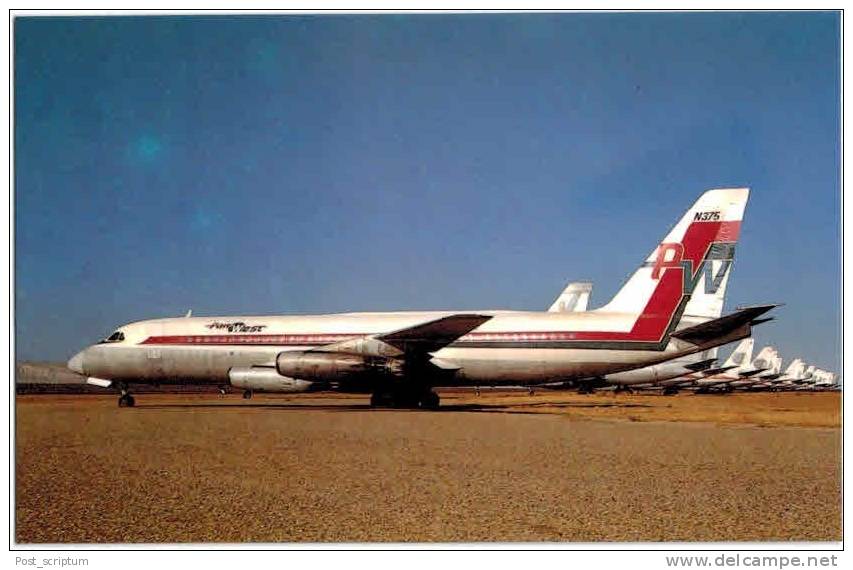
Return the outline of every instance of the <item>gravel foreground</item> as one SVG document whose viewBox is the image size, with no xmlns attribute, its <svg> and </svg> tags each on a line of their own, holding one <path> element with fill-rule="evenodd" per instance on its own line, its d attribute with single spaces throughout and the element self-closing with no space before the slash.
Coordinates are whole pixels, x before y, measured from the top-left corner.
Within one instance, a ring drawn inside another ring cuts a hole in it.
<svg viewBox="0 0 853 570">
<path fill-rule="evenodd" d="M 245 402 L 239 395 L 156 395 L 141 396 L 135 409 L 118 409 L 114 396 L 17 396 L 16 401 L 16 543 L 256 542 L 512 542 L 841 540 L 840 435 L 839 428 L 767 427 L 659 420 L 669 408 L 676 419 L 703 397 L 625 396 L 618 405 L 601 404 L 601 420 L 594 416 L 595 402 L 610 402 L 610 398 L 544 395 L 541 402 L 511 394 L 500 405 L 472 404 L 472 395 L 444 397 L 452 404 L 440 412 L 369 410 L 365 397 L 261 396 Z M 761 426 L 789 411 L 802 414 L 810 396 L 816 410 L 841 403 L 838 394 L 777 394 L 772 406 L 761 406 Z M 726 407 L 727 417 L 760 401 L 734 398 L 727 401 L 708 399 L 708 406 Z M 581 417 L 563 413 L 562 403 L 584 402 Z M 659 410 L 646 421 L 636 418 L 636 408 L 645 405 Z"/>
</svg>

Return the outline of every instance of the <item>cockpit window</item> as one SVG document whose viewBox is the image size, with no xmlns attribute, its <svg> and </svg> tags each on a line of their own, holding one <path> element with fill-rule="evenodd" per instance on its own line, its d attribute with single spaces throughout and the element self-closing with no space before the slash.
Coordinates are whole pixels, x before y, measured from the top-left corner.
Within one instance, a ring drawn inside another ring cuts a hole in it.
<svg viewBox="0 0 853 570">
<path fill-rule="evenodd" d="M 117 331 L 105 339 L 100 342 L 101 344 L 108 343 L 113 343 L 125 341 L 125 337 L 123 333 L 119 331 Z"/>
</svg>

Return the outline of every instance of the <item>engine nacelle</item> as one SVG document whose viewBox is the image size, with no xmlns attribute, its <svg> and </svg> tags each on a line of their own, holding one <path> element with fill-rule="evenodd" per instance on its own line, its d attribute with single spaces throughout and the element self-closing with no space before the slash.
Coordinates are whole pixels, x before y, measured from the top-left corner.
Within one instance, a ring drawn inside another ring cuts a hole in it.
<svg viewBox="0 0 853 570">
<path fill-rule="evenodd" d="M 284 376 L 279 374 L 271 368 L 234 367 L 229 372 L 229 381 L 232 386 L 239 389 L 263 392 L 292 393 L 310 391 L 313 386 L 313 382 Z"/>
<path fill-rule="evenodd" d="M 332 353 L 293 351 L 279 353 L 276 360 L 276 367 L 279 375 L 320 382 L 332 382 L 350 379 L 357 376 L 370 374 L 389 375 L 402 375 L 402 362 L 391 359 L 367 359 L 360 355 L 341 353 Z"/>
</svg>

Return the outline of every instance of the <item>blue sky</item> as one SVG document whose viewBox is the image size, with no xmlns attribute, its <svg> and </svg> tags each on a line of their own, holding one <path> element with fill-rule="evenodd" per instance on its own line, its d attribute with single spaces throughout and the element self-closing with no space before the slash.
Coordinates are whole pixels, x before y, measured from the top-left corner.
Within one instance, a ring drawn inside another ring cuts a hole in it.
<svg viewBox="0 0 853 570">
<path fill-rule="evenodd" d="M 759 13 L 695 13 L 322 16 L 282 17 L 21 18 L 15 20 L 15 134 L 16 340 L 19 359 L 63 359 L 127 321 L 174 315 L 313 313 L 355 310 L 546 308 L 568 280 L 593 280 L 593 307 L 604 303 L 699 194 L 708 188 L 746 185 L 753 189 L 729 286 L 727 306 L 785 301 L 776 321 L 757 330 L 757 346 L 773 342 L 787 361 L 796 355 L 835 371 L 840 365 L 839 15 L 832 13 Z"/>
</svg>

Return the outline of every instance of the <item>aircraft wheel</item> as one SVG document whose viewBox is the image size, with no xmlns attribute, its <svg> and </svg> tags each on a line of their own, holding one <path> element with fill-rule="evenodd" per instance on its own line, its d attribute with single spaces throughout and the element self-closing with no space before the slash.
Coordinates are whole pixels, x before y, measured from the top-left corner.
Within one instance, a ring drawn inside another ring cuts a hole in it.
<svg viewBox="0 0 853 570">
<path fill-rule="evenodd" d="M 421 406 L 425 409 L 435 410 L 439 408 L 440 402 L 440 397 L 434 392 L 430 391 L 425 394 L 421 399 Z"/>
<path fill-rule="evenodd" d="M 242 397 L 247 400 L 252 398 L 253 394 L 251 390 L 246 390 L 245 392 L 244 390 Z"/>
<path fill-rule="evenodd" d="M 400 408 L 404 409 L 409 408 L 419 408 L 421 403 L 421 399 L 419 395 L 411 392 L 403 392 L 393 395 L 393 408 Z"/>
<path fill-rule="evenodd" d="M 376 391 L 371 394 L 370 403 L 370 407 L 390 407 L 394 405 L 394 400 L 391 394 L 387 392 Z"/>
<path fill-rule="evenodd" d="M 118 403 L 119 407 L 135 407 L 135 400 L 132 395 L 128 394 L 124 394 L 119 397 Z"/>
</svg>

